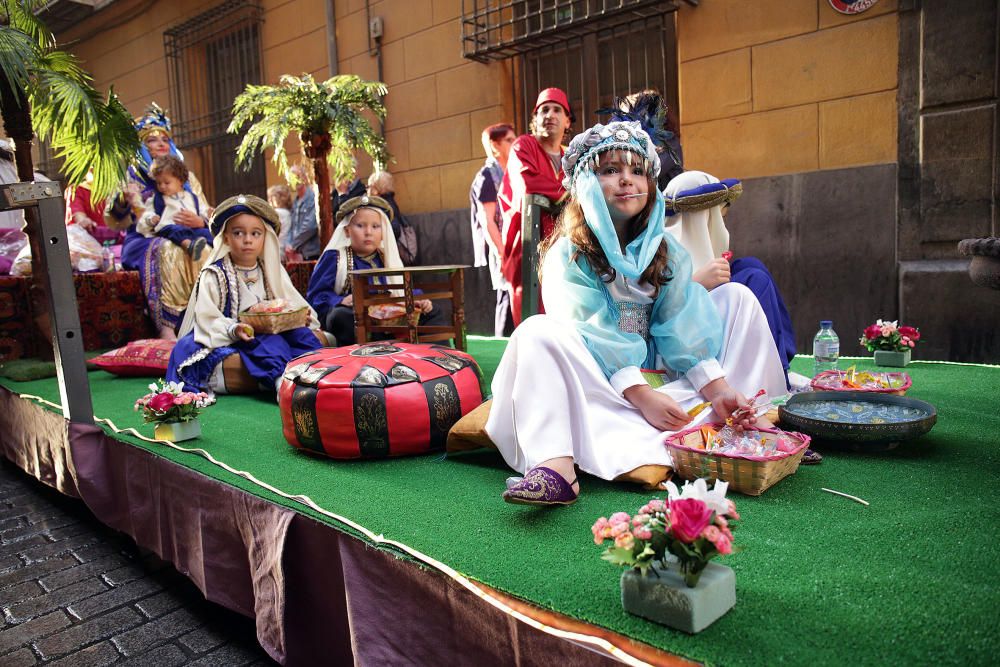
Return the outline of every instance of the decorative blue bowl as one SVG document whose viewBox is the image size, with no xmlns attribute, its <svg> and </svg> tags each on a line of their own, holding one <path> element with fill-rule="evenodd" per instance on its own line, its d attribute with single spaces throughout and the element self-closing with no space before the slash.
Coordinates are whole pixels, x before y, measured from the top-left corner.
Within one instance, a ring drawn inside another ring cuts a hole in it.
<svg viewBox="0 0 1000 667">
<path fill-rule="evenodd" d="M 784 405 L 778 408 L 782 428 L 803 432 L 817 440 L 848 443 L 856 449 L 873 450 L 890 449 L 902 441 L 922 435 L 931 430 L 937 419 L 936 408 L 927 402 L 908 397 L 865 392 L 823 391 L 796 394 Z"/>
</svg>

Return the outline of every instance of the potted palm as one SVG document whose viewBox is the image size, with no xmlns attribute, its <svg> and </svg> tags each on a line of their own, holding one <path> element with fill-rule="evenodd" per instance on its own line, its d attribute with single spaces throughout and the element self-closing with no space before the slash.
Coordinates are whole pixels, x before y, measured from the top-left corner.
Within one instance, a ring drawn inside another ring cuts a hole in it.
<svg viewBox="0 0 1000 667">
<path fill-rule="evenodd" d="M 386 116 L 383 97 L 388 91 L 383 83 L 366 81 L 355 75 L 340 75 L 317 83 L 310 74 L 300 76 L 282 75 L 277 85 L 249 85 L 234 101 L 233 118 L 227 132 L 238 133 L 248 126 L 237 151 L 236 166 L 249 170 L 253 157 L 268 150 L 273 150 L 273 160 L 283 177 L 293 180 L 285 149 L 285 140 L 291 133 L 299 137 L 303 154 L 311 166 L 318 189 L 318 211 L 321 243 L 324 247 L 332 235 L 331 173 L 337 179 L 346 177 L 352 168 L 350 159 L 356 149 L 369 154 L 378 164 L 385 165 L 390 158 L 384 138 L 372 126 L 369 115 L 381 120 Z"/>
</svg>

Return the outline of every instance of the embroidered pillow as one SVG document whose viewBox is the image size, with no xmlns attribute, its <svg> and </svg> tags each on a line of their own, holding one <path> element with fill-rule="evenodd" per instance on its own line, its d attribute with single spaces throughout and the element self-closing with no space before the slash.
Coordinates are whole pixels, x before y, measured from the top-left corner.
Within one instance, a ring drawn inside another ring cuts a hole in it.
<svg viewBox="0 0 1000 667">
<path fill-rule="evenodd" d="M 157 339 L 143 339 L 130 342 L 126 346 L 110 351 L 92 359 L 89 363 L 98 368 L 119 376 L 138 377 L 142 376 L 161 377 L 165 374 L 169 358 L 176 341 Z"/>
</svg>

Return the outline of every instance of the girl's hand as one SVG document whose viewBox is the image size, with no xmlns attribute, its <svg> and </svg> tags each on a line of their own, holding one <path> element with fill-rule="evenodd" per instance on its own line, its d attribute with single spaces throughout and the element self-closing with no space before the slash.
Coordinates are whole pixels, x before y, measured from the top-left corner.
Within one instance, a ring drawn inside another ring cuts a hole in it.
<svg viewBox="0 0 1000 667">
<path fill-rule="evenodd" d="M 693 274 L 692 279 L 707 289 L 710 290 L 722 284 L 730 282 L 731 276 L 731 270 L 730 263 L 721 257 L 713 259 L 704 265 Z"/>
<path fill-rule="evenodd" d="M 701 393 L 710 401 L 717 416 L 724 420 L 729 418 L 738 408 L 749 408 L 750 404 L 745 396 L 728 385 L 724 378 L 720 378 L 702 387 Z M 738 429 L 748 429 L 757 426 L 757 419 L 752 412 L 747 412 L 733 425 Z"/>
<path fill-rule="evenodd" d="M 625 390 L 624 397 L 637 408 L 651 425 L 663 431 L 676 431 L 681 429 L 692 421 L 692 417 L 687 414 L 675 400 L 665 394 L 655 391 L 647 385 L 636 385 Z"/>
<path fill-rule="evenodd" d="M 349 307 L 353 306 L 353 294 L 349 294 L 341 301 L 341 305 Z"/>
<path fill-rule="evenodd" d="M 417 300 L 413 303 L 421 313 L 425 314 L 429 313 L 433 309 L 433 305 L 430 300 Z"/>
</svg>

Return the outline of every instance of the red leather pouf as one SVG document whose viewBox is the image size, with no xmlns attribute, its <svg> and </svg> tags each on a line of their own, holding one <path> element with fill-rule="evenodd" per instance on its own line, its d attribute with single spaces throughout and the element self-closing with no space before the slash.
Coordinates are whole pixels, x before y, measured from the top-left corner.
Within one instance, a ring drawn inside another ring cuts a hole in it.
<svg viewBox="0 0 1000 667">
<path fill-rule="evenodd" d="M 295 447 L 339 459 L 376 458 L 424 453 L 444 449 L 447 433 L 456 421 L 483 402 L 480 370 L 472 356 L 454 349 L 435 345 L 394 342 L 376 342 L 360 345 L 321 349 L 293 359 L 286 367 L 278 394 L 285 439 Z"/>
</svg>

